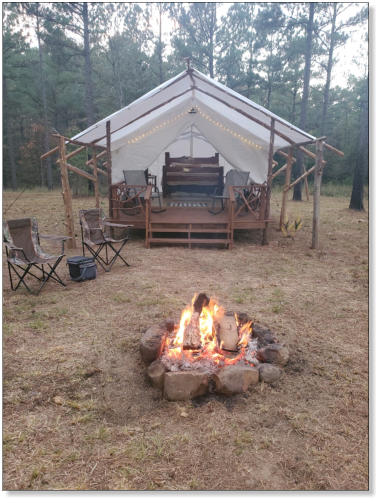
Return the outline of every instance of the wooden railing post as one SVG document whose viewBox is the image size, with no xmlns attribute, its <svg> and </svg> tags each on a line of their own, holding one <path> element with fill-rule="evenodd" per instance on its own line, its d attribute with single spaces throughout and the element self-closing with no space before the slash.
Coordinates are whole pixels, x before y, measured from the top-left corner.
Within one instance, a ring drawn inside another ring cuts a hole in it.
<svg viewBox="0 0 381 503">
<path fill-rule="evenodd" d="M 151 218 L 151 201 L 152 189 L 152 185 L 148 185 L 145 194 L 144 198 L 145 202 L 145 225 L 146 237 L 145 244 L 146 248 L 150 248 L 150 240 L 151 234 L 150 230 Z"/>
<path fill-rule="evenodd" d="M 279 226 L 280 230 L 285 222 L 286 210 L 287 205 L 288 191 L 288 186 L 290 185 L 291 175 L 292 166 L 294 157 L 293 156 L 294 150 L 291 146 L 288 156 L 287 160 L 285 180 L 284 187 L 282 193 L 282 202 L 280 218 Z"/>
<path fill-rule="evenodd" d="M 70 238 L 68 241 L 68 248 L 76 248 L 74 228 L 73 212 L 72 207 L 72 199 L 70 186 L 69 182 L 67 165 L 66 160 L 66 152 L 65 139 L 62 135 L 59 138 L 59 160 L 61 176 L 62 191 L 64 203 L 65 213 L 65 217 L 66 233 Z"/>
<path fill-rule="evenodd" d="M 112 167 L 111 144 L 111 125 L 109 120 L 106 123 L 106 164 L 107 168 L 108 186 L 109 209 L 109 216 L 112 217 L 112 191 L 111 187 L 112 181 Z"/>
<path fill-rule="evenodd" d="M 272 177 L 273 162 L 274 148 L 275 124 L 275 120 L 272 116 L 271 120 L 271 124 L 270 137 L 268 159 L 268 164 L 267 187 L 267 195 L 265 217 L 266 221 L 265 226 L 263 233 L 262 245 L 268 245 L 268 227 L 269 223 L 268 223 L 270 212 L 271 185 Z"/>
<path fill-rule="evenodd" d="M 96 208 L 100 208 L 99 191 L 98 171 L 97 166 L 97 156 L 95 147 L 93 147 L 92 150 L 92 156 L 93 174 L 95 179 L 94 184 L 94 188 L 95 200 Z"/>
<path fill-rule="evenodd" d="M 323 140 L 321 140 L 316 142 L 316 168 L 314 174 L 314 183 L 313 206 L 313 211 L 312 234 L 312 249 L 319 249 L 319 238 L 320 216 L 320 196 L 322 176 L 324 163 L 323 156 Z"/>
</svg>

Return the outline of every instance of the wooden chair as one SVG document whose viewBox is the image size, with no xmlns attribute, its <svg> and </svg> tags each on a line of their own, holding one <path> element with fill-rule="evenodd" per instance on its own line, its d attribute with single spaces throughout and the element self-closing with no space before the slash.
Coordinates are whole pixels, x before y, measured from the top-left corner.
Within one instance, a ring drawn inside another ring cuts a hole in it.
<svg viewBox="0 0 381 503">
<path fill-rule="evenodd" d="M 225 200 L 229 199 L 229 188 L 232 186 L 246 186 L 248 182 L 250 173 L 245 171 L 240 171 L 232 169 L 226 174 L 225 179 L 224 189 L 222 195 L 212 195 L 212 204 L 210 210 L 208 210 L 210 213 L 215 214 L 221 213 L 224 209 L 224 204 Z M 220 202 L 221 208 L 216 210 L 216 202 Z"/>
<path fill-rule="evenodd" d="M 79 211 L 81 230 L 83 255 L 85 256 L 85 247 L 106 273 L 110 271 L 117 258 L 120 258 L 125 265 L 130 266 L 120 254 L 129 239 L 129 229 L 132 225 L 109 223 L 106 219 L 102 209 L 96 208 L 95 209 L 83 210 Z M 124 231 L 124 236 L 121 238 L 114 238 L 113 233 L 113 229 L 120 229 Z M 104 257 L 100 254 L 103 250 L 106 252 Z"/>
<path fill-rule="evenodd" d="M 24 285 L 29 292 L 38 295 L 47 282 L 51 279 L 63 286 L 66 286 L 57 273 L 56 269 L 64 256 L 64 241 L 70 238 L 65 236 L 39 235 L 37 221 L 35 217 L 21 219 L 9 220 L 3 223 L 3 241 L 5 245 L 8 269 L 12 291 L 17 290 L 20 285 Z M 40 238 L 48 239 L 62 242 L 61 254 L 57 255 L 50 254 L 43 251 L 40 246 Z M 40 282 L 39 288 L 33 291 L 25 281 L 28 276 L 35 278 Z M 35 274 L 35 269 L 41 272 L 41 277 Z M 14 276 L 18 277 L 15 283 Z"/>
</svg>

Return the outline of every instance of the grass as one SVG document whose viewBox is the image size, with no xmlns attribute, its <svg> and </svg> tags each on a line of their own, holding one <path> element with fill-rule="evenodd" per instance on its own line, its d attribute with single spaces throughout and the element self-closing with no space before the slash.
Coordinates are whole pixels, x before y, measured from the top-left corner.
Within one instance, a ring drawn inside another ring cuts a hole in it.
<svg viewBox="0 0 381 503">
<path fill-rule="evenodd" d="M 321 250 L 311 250 L 312 202 L 289 203 L 289 217 L 302 216 L 303 226 L 293 239 L 284 238 L 275 228 L 280 208 L 280 192 L 274 191 L 271 210 L 276 222 L 271 228 L 269 246 L 261 247 L 259 232 L 237 233 L 234 250 L 170 247 L 144 248 L 143 236 L 134 233 L 125 253 L 131 268 L 116 263 L 111 273 L 98 272 L 97 280 L 78 284 L 70 281 L 64 259 L 58 270 L 67 281 L 66 289 L 50 283 L 38 297 L 10 289 L 6 266 L 3 271 L 3 490 L 368 490 L 368 213 L 348 210 L 348 196 L 321 197 Z M 246 394 L 226 399 L 217 396 L 200 402 L 174 403 L 163 400 L 159 392 L 148 384 L 139 354 L 139 339 L 148 327 L 167 318 L 179 318 L 182 308 L 201 290 L 216 297 L 226 309 L 246 312 L 259 324 L 270 327 L 290 349 L 290 360 L 280 381 L 273 385 L 262 383 Z M 42 233 L 65 233 L 61 193 L 25 192 L 7 212 L 6 219 L 37 215 Z M 92 198 L 73 198 L 74 212 L 93 206 Z M 17 194 L 5 191 L 3 202 L 5 209 Z M 80 247 L 66 252 L 72 256 L 82 254 Z M 75 230 L 80 237 L 78 221 Z"/>
</svg>

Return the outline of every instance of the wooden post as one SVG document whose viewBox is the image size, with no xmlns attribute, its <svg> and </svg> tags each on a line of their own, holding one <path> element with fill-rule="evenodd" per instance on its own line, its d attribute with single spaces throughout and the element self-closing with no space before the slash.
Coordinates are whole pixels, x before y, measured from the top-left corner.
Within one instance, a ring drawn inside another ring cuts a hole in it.
<svg viewBox="0 0 381 503">
<path fill-rule="evenodd" d="M 112 181 L 112 169 L 111 146 L 111 126 L 110 121 L 106 121 L 106 146 L 107 144 L 106 151 L 107 151 L 106 158 L 106 163 L 108 179 L 108 187 L 109 207 L 109 216 L 112 217 L 112 187 L 111 189 Z"/>
<path fill-rule="evenodd" d="M 293 154 L 294 150 L 292 146 L 289 150 L 287 161 L 286 170 L 285 181 L 282 194 L 282 204 L 280 217 L 279 228 L 280 230 L 285 222 L 286 211 L 288 195 L 288 186 L 290 186 L 292 165 L 294 160 Z"/>
<path fill-rule="evenodd" d="M 321 140 L 316 142 L 316 168 L 314 174 L 314 183 L 313 206 L 313 213 L 312 236 L 312 249 L 319 249 L 319 237 L 320 215 L 320 193 L 322 176 L 323 168 L 323 140 Z"/>
<path fill-rule="evenodd" d="M 98 171 L 97 166 L 97 159 L 96 150 L 93 146 L 92 150 L 92 154 L 93 174 L 95 179 L 94 184 L 94 188 L 95 200 L 96 208 L 100 208 L 99 191 Z"/>
<path fill-rule="evenodd" d="M 306 200 L 309 201 L 309 188 L 308 183 L 308 179 L 307 175 L 304 179 L 305 186 Z M 303 173 L 306 173 L 306 170 L 304 162 L 303 163 Z"/>
<path fill-rule="evenodd" d="M 68 171 L 66 161 L 66 152 L 65 139 L 62 135 L 59 138 L 59 159 L 61 176 L 62 190 L 63 197 L 65 210 L 65 217 L 66 233 L 71 239 L 68 240 L 68 248 L 76 248 L 74 228 L 73 212 L 72 207 L 72 199 L 71 192 L 68 175 Z"/>
<path fill-rule="evenodd" d="M 275 120 L 272 116 L 271 120 L 270 141 L 269 145 L 268 162 L 267 190 L 266 198 L 265 223 L 265 227 L 263 232 L 262 245 L 268 245 L 268 227 L 269 223 L 268 222 L 270 211 L 271 186 L 273 164 L 274 146 Z"/>
</svg>

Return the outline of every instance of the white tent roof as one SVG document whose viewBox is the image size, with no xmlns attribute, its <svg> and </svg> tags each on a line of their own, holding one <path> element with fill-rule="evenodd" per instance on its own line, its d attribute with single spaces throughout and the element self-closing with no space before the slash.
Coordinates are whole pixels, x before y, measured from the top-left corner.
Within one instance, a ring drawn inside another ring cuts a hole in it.
<svg viewBox="0 0 381 503">
<path fill-rule="evenodd" d="M 129 105 L 100 121 L 72 138 L 87 143 L 94 142 L 101 146 L 106 146 L 106 123 L 110 120 L 111 132 L 112 170 L 112 183 L 123 180 L 123 169 L 143 169 L 155 165 L 165 150 L 170 150 L 172 145 L 189 131 L 206 139 L 212 150 L 220 153 L 230 166 L 250 172 L 253 180 L 262 183 L 267 179 L 267 172 L 271 122 L 274 118 L 274 150 L 296 143 L 313 142 L 315 138 L 241 95 L 196 70 L 192 69 L 183 72 L 152 90 Z M 194 156 L 200 155 L 196 149 Z M 190 155 L 187 150 L 183 155 Z"/>
</svg>

